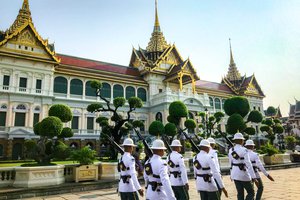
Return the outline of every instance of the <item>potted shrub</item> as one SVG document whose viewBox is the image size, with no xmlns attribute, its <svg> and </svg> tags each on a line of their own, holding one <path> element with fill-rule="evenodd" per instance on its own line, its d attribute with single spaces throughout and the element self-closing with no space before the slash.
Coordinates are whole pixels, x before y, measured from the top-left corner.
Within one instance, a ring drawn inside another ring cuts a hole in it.
<svg viewBox="0 0 300 200">
<path fill-rule="evenodd" d="M 98 166 L 94 165 L 94 162 L 96 158 L 96 151 L 92 150 L 87 146 L 78 150 L 74 150 L 71 155 L 71 159 L 78 162 L 80 165 L 76 167 L 75 166 L 75 171 L 74 176 L 75 182 L 90 180 L 98 180 Z"/>
<path fill-rule="evenodd" d="M 264 163 L 267 165 L 280 164 L 284 163 L 284 159 L 283 155 L 279 154 L 277 153 L 279 153 L 278 149 L 275 148 L 272 144 L 268 143 L 266 145 L 261 147 L 262 152 L 266 154 L 263 158 L 264 159 Z"/>
<path fill-rule="evenodd" d="M 15 168 L 16 172 L 16 176 L 13 187 L 29 187 L 46 186 L 57 185 L 61 184 L 65 182 L 64 171 L 65 165 L 58 165 L 50 163 L 54 159 L 56 155 L 67 155 L 67 151 L 68 149 L 63 146 L 63 142 L 64 138 L 72 137 L 73 133 L 71 129 L 67 127 L 63 127 L 63 123 L 66 123 L 72 120 L 73 115 L 70 109 L 67 105 L 61 104 L 57 104 L 50 107 L 48 114 L 49 116 L 45 118 L 34 126 L 34 131 L 35 135 L 39 136 L 38 141 L 33 140 L 25 142 L 26 150 L 29 157 L 33 158 L 36 162 L 36 164 L 24 165 Z M 61 152 L 57 154 L 58 150 Z"/>
</svg>

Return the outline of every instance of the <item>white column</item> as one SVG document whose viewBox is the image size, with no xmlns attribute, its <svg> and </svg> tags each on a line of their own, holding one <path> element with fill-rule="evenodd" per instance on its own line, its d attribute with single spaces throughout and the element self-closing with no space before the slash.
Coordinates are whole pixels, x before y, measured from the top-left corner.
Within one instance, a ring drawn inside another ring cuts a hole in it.
<svg viewBox="0 0 300 200">
<path fill-rule="evenodd" d="M 26 118 L 28 114 L 28 116 L 27 123 L 26 127 L 33 127 L 33 113 L 34 109 L 33 104 L 29 104 L 29 106 L 28 113 L 26 114 Z"/>
<path fill-rule="evenodd" d="M 83 92 L 82 99 L 85 99 L 86 98 L 85 94 L 86 96 L 86 80 L 84 80 L 83 83 Z"/>
<path fill-rule="evenodd" d="M 71 78 L 69 77 L 67 81 L 68 81 L 67 92 L 67 98 L 70 98 L 70 88 Z"/>
</svg>

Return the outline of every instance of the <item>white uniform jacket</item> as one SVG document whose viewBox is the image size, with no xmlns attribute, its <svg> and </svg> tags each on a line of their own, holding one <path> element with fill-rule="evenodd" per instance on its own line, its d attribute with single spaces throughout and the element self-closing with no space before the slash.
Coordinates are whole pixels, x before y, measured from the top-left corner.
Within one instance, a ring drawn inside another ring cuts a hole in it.
<svg viewBox="0 0 300 200">
<path fill-rule="evenodd" d="M 224 185 L 220 174 L 213 159 L 213 157 L 204 151 L 201 150 L 193 159 L 193 164 L 197 159 L 201 165 L 201 169 L 197 169 L 194 164 L 194 174 L 196 181 L 196 187 L 198 191 L 202 191 L 213 192 L 218 191 L 218 188 L 215 181 L 215 179 L 220 187 L 220 188 L 224 188 Z M 208 174 L 211 178 L 210 182 L 205 181 L 203 177 L 200 177 L 205 174 Z"/>
<path fill-rule="evenodd" d="M 266 176 L 268 176 L 268 174 L 261 161 L 258 154 L 256 153 L 252 150 L 248 149 L 248 151 L 251 163 L 252 163 L 253 167 L 256 177 L 257 178 L 261 178 L 259 173 L 258 170 L 258 169 Z"/>
<path fill-rule="evenodd" d="M 221 172 L 219 162 L 218 155 L 218 151 L 212 148 L 210 148 L 209 155 L 211 155 L 213 158 L 217 168 L 219 172 L 220 174 Z"/>
<path fill-rule="evenodd" d="M 175 167 L 173 168 L 168 165 L 169 172 L 170 176 L 171 185 L 174 186 L 182 186 L 188 183 L 187 172 L 186 167 L 184 163 L 184 160 L 181 154 L 176 151 L 172 151 L 170 155 L 167 158 L 167 162 L 168 164 L 170 159 L 175 165 Z M 179 172 L 179 175 L 174 175 L 174 172 Z"/>
<path fill-rule="evenodd" d="M 229 150 L 229 155 L 228 153 L 229 161 L 232 167 L 231 170 L 231 178 L 232 180 L 245 181 L 251 181 L 251 180 L 256 178 L 249 156 L 248 151 L 246 148 L 238 144 L 237 143 L 234 147 Z M 241 159 L 236 159 L 232 157 L 233 148 L 236 153 L 237 153 L 240 158 Z M 245 165 L 245 170 L 239 170 L 241 169 L 237 166 L 232 165 L 234 164 L 240 164 Z"/>
<path fill-rule="evenodd" d="M 151 175 L 147 175 L 145 170 L 144 173 L 145 185 L 147 186 L 146 197 L 146 199 L 153 200 L 176 200 L 175 196 L 171 187 L 171 185 L 168 173 L 168 169 L 166 161 L 162 160 L 160 156 L 155 154 L 145 163 L 145 165 L 149 163 L 151 164 L 151 166 L 153 174 Z M 156 182 L 163 185 L 156 187 L 158 188 L 154 191 L 152 190 L 152 186 L 149 183 L 151 182 Z M 146 171 L 146 166 L 145 169 Z"/>
<path fill-rule="evenodd" d="M 133 156 L 131 156 L 131 154 L 127 152 L 125 152 L 122 156 L 119 162 L 123 161 L 124 164 L 127 169 L 124 171 L 121 170 L 120 175 L 121 176 L 130 176 L 132 177 L 127 179 L 128 183 L 124 183 L 122 179 L 120 178 L 119 186 L 118 191 L 121 192 L 136 192 L 136 191 L 141 189 L 141 187 L 138 181 L 135 168 L 135 160 Z"/>
</svg>

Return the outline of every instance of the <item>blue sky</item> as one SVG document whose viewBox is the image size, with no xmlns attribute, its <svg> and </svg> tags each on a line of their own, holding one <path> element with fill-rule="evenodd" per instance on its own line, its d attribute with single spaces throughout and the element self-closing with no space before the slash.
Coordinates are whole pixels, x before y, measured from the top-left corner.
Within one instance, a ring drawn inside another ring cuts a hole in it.
<svg viewBox="0 0 300 200">
<path fill-rule="evenodd" d="M 229 61 L 229 49 L 228 38 L 231 38 L 234 58 L 240 73 L 250 75 L 254 73 L 262 89 L 266 95 L 264 102 L 265 109 L 270 105 L 281 108 L 285 117 L 288 113 L 289 103 L 295 103 L 294 97 L 300 101 L 300 78 L 299 74 L 300 66 L 300 0 L 208 0 L 159 0 L 158 4 L 160 25 L 166 39 L 170 43 L 175 43 L 183 58 L 189 57 L 201 79 L 220 83 L 222 77 L 227 73 Z M 43 38 L 49 38 L 49 42 L 55 42 L 56 52 L 66 54 L 125 65 L 129 64 L 132 46 L 145 48 L 148 44 L 154 23 L 154 0 L 29 0 L 33 19 L 36 28 Z M 1 0 L 0 13 L 0 29 L 5 31 L 13 22 L 22 4 L 23 0 Z"/>
</svg>

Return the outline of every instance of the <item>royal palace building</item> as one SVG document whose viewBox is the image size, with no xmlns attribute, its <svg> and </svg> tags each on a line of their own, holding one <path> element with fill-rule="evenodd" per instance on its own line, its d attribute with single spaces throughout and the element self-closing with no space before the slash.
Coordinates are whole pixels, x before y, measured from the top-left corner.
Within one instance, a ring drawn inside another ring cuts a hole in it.
<svg viewBox="0 0 300 200">
<path fill-rule="evenodd" d="M 82 147 L 87 145 L 100 152 L 100 145 L 99 136 L 101 131 L 96 119 L 100 114 L 89 113 L 86 109 L 88 105 L 96 101 L 101 102 L 96 96 L 90 85 L 91 80 L 97 79 L 103 83 L 102 94 L 112 102 L 113 98 L 122 96 L 127 99 L 133 96 L 141 98 L 144 103 L 143 107 L 131 115 L 132 119 L 144 120 L 145 127 L 140 130 L 146 134 L 149 124 L 154 120 L 161 120 L 163 124 L 167 122 L 169 104 L 177 99 L 183 102 L 188 106 L 190 118 L 198 119 L 197 112 L 207 109 L 211 113 L 223 110 L 224 101 L 231 96 L 239 95 L 247 97 L 252 109 L 257 109 L 263 113 L 263 101 L 264 95 L 254 75 L 248 77 L 241 76 L 235 64 L 232 51 L 230 45 L 230 56 L 229 69 L 227 75 L 223 77 L 219 83 L 201 80 L 191 60 L 183 58 L 174 44 L 168 44 L 165 39 L 159 23 L 157 5 L 155 9 L 155 20 L 154 29 L 147 47 L 137 49 L 133 48 L 131 58 L 128 58 L 130 66 L 125 66 L 56 53 L 54 46 L 40 36 L 33 22 L 28 0 L 24 0 L 23 4 L 13 24 L 5 31 L 0 31 L 0 157 L 16 159 L 24 157 L 24 140 L 38 138 L 33 132 L 34 124 L 46 117 L 49 109 L 53 104 L 66 104 L 70 106 L 74 116 L 72 122 L 65 124 L 74 130 L 74 136 L 65 142 L 72 147 Z M 111 113 L 101 113 L 108 117 Z M 227 67 L 223 67 L 225 72 Z"/>
</svg>

